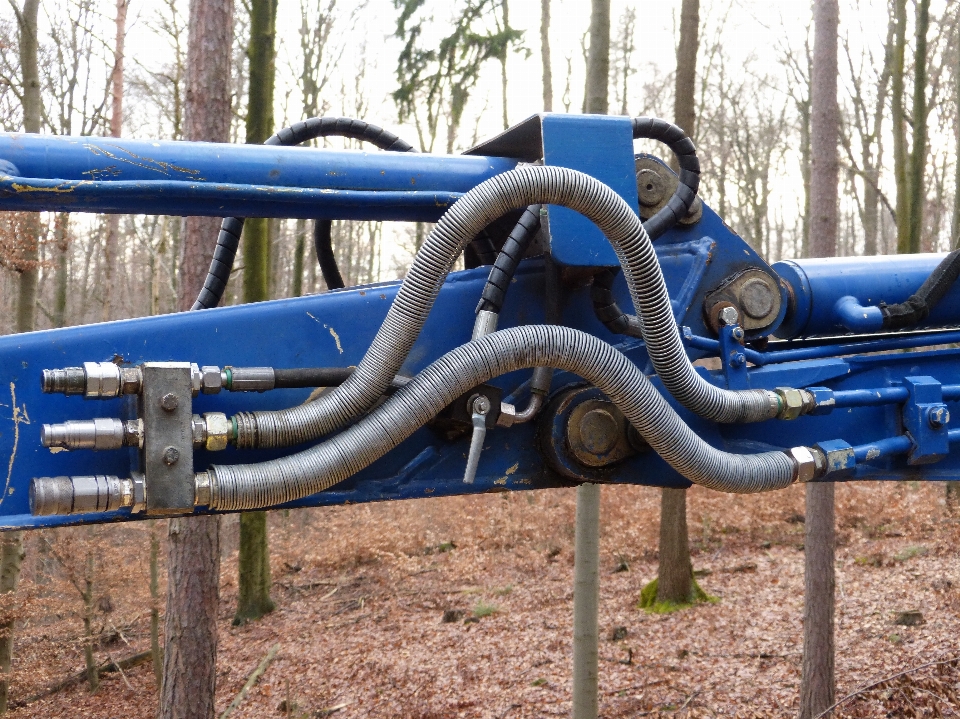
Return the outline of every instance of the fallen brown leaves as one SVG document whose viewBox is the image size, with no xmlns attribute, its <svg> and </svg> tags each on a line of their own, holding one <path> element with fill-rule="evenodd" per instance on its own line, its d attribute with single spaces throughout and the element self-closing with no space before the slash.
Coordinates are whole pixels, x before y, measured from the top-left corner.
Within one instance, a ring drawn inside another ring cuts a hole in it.
<svg viewBox="0 0 960 719">
<path fill-rule="evenodd" d="M 271 513 L 271 537 L 277 611 L 257 623 L 231 627 L 236 594 L 236 518 L 225 519 L 217 706 L 223 711 L 274 643 L 281 643 L 276 659 L 231 717 L 475 717 L 511 719 L 570 715 L 573 491 L 550 491 Z M 688 508 L 691 542 L 701 585 L 720 602 L 669 615 L 648 615 L 634 608 L 642 585 L 655 575 L 658 491 L 636 487 L 607 487 L 603 492 L 600 683 L 602 717 L 794 717 L 800 676 L 803 543 L 802 491 L 790 490 L 770 496 L 738 497 L 692 489 Z M 837 696 L 865 689 L 839 706 L 838 717 L 948 717 L 960 715 L 960 670 L 951 661 L 890 679 L 903 670 L 960 654 L 960 525 L 945 512 L 942 485 L 849 484 L 838 487 Z M 99 609 L 97 659 L 120 658 L 149 648 L 147 532 L 140 524 L 96 530 L 60 530 L 51 540 L 78 561 L 88 546 L 97 548 L 102 593 L 112 598 Z M 23 585 L 30 603 L 20 605 L 12 699 L 31 696 L 82 667 L 81 606 L 62 571 L 49 570 L 47 584 L 36 584 L 35 551 Z M 156 711 L 154 678 L 148 663 L 119 674 L 106 674 L 97 696 L 77 685 L 10 713 L 12 717 L 78 716 L 133 719 L 152 717 Z M 922 625 L 894 625 L 897 612 L 921 611 Z"/>
</svg>

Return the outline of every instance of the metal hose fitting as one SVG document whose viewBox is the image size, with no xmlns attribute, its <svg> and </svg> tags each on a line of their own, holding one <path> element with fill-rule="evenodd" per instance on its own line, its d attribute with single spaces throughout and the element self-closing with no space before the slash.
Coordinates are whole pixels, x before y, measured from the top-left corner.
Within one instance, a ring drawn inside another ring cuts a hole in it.
<svg viewBox="0 0 960 719">
<path fill-rule="evenodd" d="M 369 414 L 339 434 L 307 450 L 279 459 L 249 465 L 216 465 L 203 475 L 204 495 L 209 492 L 209 508 L 230 511 L 256 509 L 293 501 L 326 489 L 351 476 L 387 453 L 453 401 L 471 388 L 511 371 L 540 366 L 553 367 L 577 374 L 603 391 L 621 410 L 646 442 L 682 475 L 696 483 L 718 491 L 745 493 L 781 489 L 798 479 L 798 463 L 784 452 L 776 451 L 744 455 L 728 453 L 712 447 L 691 430 L 635 364 L 613 347 L 590 335 L 564 326 L 532 325 L 498 331 L 450 351 L 421 372 L 410 383 Z"/>
</svg>

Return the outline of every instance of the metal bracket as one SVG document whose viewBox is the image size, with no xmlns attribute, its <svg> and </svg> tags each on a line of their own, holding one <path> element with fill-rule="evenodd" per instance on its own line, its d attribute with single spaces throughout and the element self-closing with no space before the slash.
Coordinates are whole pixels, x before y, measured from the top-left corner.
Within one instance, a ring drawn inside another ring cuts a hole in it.
<svg viewBox="0 0 960 719">
<path fill-rule="evenodd" d="M 902 409 L 902 418 L 904 427 L 913 441 L 913 447 L 908 455 L 907 464 L 912 465 L 930 464 L 938 461 L 949 454 L 949 442 L 948 431 L 949 413 L 943 399 L 941 383 L 929 376 L 904 377 L 904 385 L 910 394 Z"/>
<path fill-rule="evenodd" d="M 743 328 L 738 324 L 721 326 L 719 338 L 721 351 L 720 357 L 724 374 L 726 380 L 727 388 L 732 390 L 749 389 L 750 385 L 749 381 L 747 363 L 743 342 L 745 334 Z"/>
<path fill-rule="evenodd" d="M 147 515 L 193 512 L 195 500 L 192 421 L 192 372 L 190 363 L 172 362 L 149 362 L 142 365 L 143 379 L 139 411 L 144 424 L 144 440 L 140 458 L 145 478 Z"/>
</svg>

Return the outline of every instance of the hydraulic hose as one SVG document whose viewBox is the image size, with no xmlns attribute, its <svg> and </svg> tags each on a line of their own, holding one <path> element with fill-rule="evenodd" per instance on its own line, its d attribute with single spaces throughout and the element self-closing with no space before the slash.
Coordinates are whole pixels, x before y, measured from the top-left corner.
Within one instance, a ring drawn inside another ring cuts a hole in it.
<svg viewBox="0 0 960 719">
<path fill-rule="evenodd" d="M 653 139 L 666 144 L 676 157 L 680 171 L 678 187 L 666 206 L 645 222 L 644 227 L 652 240 L 656 240 L 686 216 L 694 202 L 699 188 L 700 167 L 693 142 L 679 126 L 656 118 L 639 117 L 633 119 L 633 139 Z M 618 305 L 612 291 L 612 286 L 620 268 L 608 268 L 595 275 L 591 292 L 591 299 L 596 316 L 611 332 L 641 338 L 641 324 L 638 317 L 626 313 Z"/>
<path fill-rule="evenodd" d="M 685 352 L 673 315 L 664 279 L 653 246 L 634 211 L 612 189 L 589 176 L 568 168 L 527 166 L 495 176 L 467 192 L 441 218 L 418 253 L 380 329 L 356 370 L 338 389 L 310 403 L 274 412 L 239 413 L 236 417 L 238 447 L 270 447 L 289 446 L 318 438 L 350 422 L 372 406 L 399 370 L 419 334 L 454 260 L 485 225 L 510 210 L 539 202 L 569 207 L 591 219 L 612 243 L 623 267 L 637 313 L 643 318 L 645 343 L 654 366 L 668 390 L 686 407 L 716 422 L 749 422 L 775 417 L 780 407 L 776 394 L 765 390 L 730 391 L 713 386 L 694 370 Z"/>
<path fill-rule="evenodd" d="M 508 329 L 490 334 L 454 349 L 430 365 L 383 404 L 355 424 L 329 440 L 291 456 L 250 465 L 214 465 L 207 474 L 210 489 L 209 508 L 216 510 L 232 511 L 262 508 L 293 501 L 326 489 L 351 476 L 387 453 L 466 391 L 497 376 L 525 368 L 548 366 L 576 373 L 602 390 L 620 409 L 649 445 L 683 476 L 706 487 L 725 492 L 749 493 L 785 488 L 798 478 L 798 465 L 789 455 L 776 451 L 745 455 L 726 453 L 709 445 L 688 427 L 647 378 L 627 357 L 601 340 L 577 330 L 560 326 L 536 325 Z"/>
<path fill-rule="evenodd" d="M 263 144 L 289 146 L 296 145 L 321 137 L 333 136 L 344 137 L 369 142 L 383 150 L 401 152 L 415 152 L 411 145 L 385 129 L 359 120 L 347 118 L 326 117 L 309 119 L 280 130 Z M 222 299 L 235 259 L 244 223 L 244 218 L 227 217 L 223 219 L 213 258 L 202 288 L 192 310 L 215 308 Z M 328 286 L 336 282 L 340 275 L 332 250 L 330 233 L 331 221 L 317 221 L 314 230 L 314 239 L 321 271 Z M 343 287 L 342 277 L 339 281 L 339 287 Z"/>
<path fill-rule="evenodd" d="M 506 293 L 518 266 L 540 226 L 540 217 L 541 205 L 535 204 L 527 208 L 509 235 L 495 261 L 485 285 L 476 312 L 486 311 L 499 314 L 502 308 Z"/>
</svg>

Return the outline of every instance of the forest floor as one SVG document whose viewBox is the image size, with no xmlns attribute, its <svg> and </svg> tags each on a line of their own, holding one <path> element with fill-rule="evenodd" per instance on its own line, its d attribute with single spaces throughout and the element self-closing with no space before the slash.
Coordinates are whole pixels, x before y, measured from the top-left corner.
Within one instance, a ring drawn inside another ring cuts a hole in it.
<svg viewBox="0 0 960 719">
<path fill-rule="evenodd" d="M 237 517 L 224 518 L 217 711 L 225 709 L 272 645 L 281 645 L 275 660 L 231 717 L 372 717 L 513 719 L 570 715 L 574 491 L 552 490 L 271 513 L 271 549 L 276 610 L 262 620 L 235 628 L 231 623 L 236 600 Z M 795 488 L 772 495 L 736 496 L 691 489 L 688 506 L 690 536 L 699 583 L 716 601 L 662 616 L 636 608 L 641 588 L 656 575 L 659 491 L 640 487 L 604 487 L 602 508 L 601 579 L 600 713 L 602 717 L 796 717 L 800 679 L 803 575 L 803 489 Z M 837 698 L 867 683 L 928 663 L 960 656 L 960 522 L 947 511 L 943 484 L 892 483 L 837 485 Z M 43 698 L 21 703 L 83 668 L 83 605 L 79 595 L 88 547 L 95 547 L 97 659 L 104 662 L 149 650 L 148 523 L 31 534 L 19 604 L 12 693 L 13 718 L 64 716 L 141 719 L 155 716 L 157 689 L 150 663 L 105 675 L 95 695 L 81 682 Z M 836 717 L 960 716 L 960 668 L 948 661 L 896 678 L 841 704 Z M 913 626 L 896 625 L 897 614 L 919 610 L 923 623 Z M 53 550 L 39 552 L 45 537 Z"/>
</svg>

